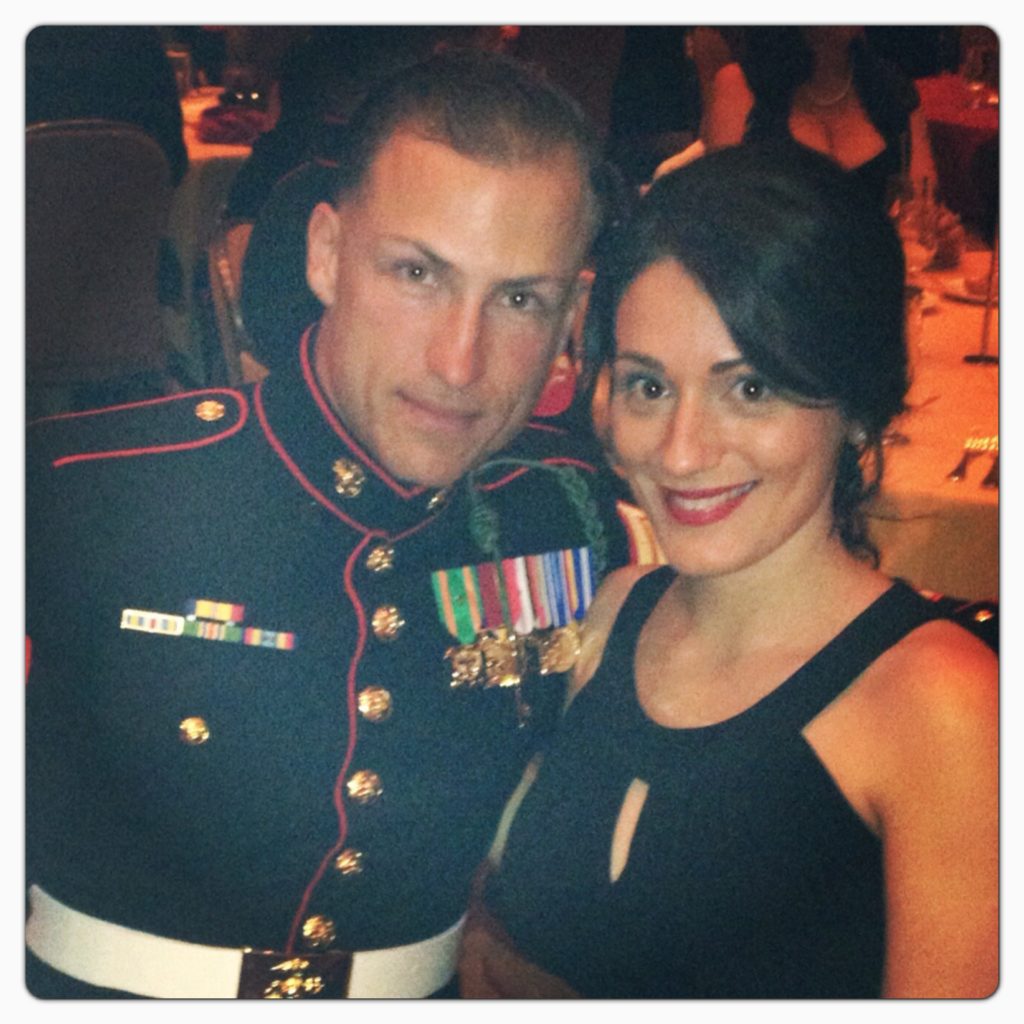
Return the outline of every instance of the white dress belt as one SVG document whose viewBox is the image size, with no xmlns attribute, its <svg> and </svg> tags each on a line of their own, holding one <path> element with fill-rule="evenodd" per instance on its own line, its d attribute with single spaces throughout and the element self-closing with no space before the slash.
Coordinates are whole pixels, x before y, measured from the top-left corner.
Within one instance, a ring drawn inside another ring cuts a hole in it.
<svg viewBox="0 0 1024 1024">
<path fill-rule="evenodd" d="M 225 947 L 214 947 L 148 934 L 86 915 L 61 903 L 34 884 L 29 889 L 30 913 L 26 928 L 26 945 L 38 958 L 56 970 L 89 984 L 155 998 L 236 998 L 245 950 Z M 441 989 L 454 975 L 463 918 L 443 932 L 417 943 L 386 949 L 353 952 L 348 998 L 423 998 Z"/>
</svg>

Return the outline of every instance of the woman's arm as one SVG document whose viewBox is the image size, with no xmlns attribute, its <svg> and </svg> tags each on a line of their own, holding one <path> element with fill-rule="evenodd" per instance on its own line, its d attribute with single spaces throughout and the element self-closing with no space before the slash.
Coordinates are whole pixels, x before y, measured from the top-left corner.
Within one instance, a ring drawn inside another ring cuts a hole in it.
<svg viewBox="0 0 1024 1024">
<path fill-rule="evenodd" d="M 998 680 L 995 658 L 981 643 L 947 623 L 932 623 L 906 638 L 897 667 L 901 677 L 891 707 L 878 802 L 885 863 L 887 917 L 885 996 L 911 998 L 985 998 L 998 985 Z"/>
<path fill-rule="evenodd" d="M 743 139 L 746 128 L 746 119 L 753 105 L 754 99 L 740 65 L 734 61 L 719 69 L 714 78 L 702 126 L 704 141 L 709 151 L 739 144 Z"/>
</svg>

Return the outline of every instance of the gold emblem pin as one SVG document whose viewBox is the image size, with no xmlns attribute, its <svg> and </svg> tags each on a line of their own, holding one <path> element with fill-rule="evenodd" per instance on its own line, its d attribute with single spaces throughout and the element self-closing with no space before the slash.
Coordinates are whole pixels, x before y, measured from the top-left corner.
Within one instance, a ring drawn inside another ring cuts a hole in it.
<svg viewBox="0 0 1024 1024">
<path fill-rule="evenodd" d="M 365 483 L 365 472 L 354 462 L 347 459 L 338 459 L 332 465 L 335 481 L 335 490 L 344 497 L 357 497 L 361 492 Z"/>
</svg>

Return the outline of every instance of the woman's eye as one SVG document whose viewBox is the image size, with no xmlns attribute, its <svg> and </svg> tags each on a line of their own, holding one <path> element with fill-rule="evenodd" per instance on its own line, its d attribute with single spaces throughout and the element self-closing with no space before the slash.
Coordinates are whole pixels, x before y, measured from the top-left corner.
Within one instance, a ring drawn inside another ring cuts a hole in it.
<svg viewBox="0 0 1024 1024">
<path fill-rule="evenodd" d="M 645 401 L 654 401 L 661 398 L 666 394 L 668 389 L 664 382 L 648 374 L 630 373 L 615 378 L 614 386 L 616 391 L 628 397 Z"/>
</svg>

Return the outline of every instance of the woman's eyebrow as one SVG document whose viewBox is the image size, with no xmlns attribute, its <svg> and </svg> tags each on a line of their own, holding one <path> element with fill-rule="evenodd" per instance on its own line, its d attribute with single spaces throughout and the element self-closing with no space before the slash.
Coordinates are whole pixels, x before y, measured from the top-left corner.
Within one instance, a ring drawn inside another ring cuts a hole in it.
<svg viewBox="0 0 1024 1024">
<path fill-rule="evenodd" d="M 613 362 L 628 361 L 636 363 L 652 370 L 663 371 L 663 364 L 655 358 L 639 353 L 624 352 L 616 354 Z"/>
</svg>

